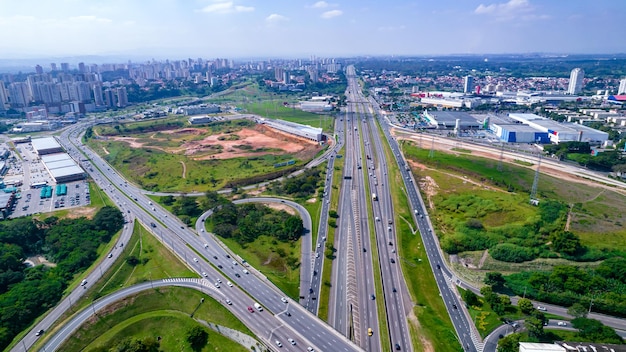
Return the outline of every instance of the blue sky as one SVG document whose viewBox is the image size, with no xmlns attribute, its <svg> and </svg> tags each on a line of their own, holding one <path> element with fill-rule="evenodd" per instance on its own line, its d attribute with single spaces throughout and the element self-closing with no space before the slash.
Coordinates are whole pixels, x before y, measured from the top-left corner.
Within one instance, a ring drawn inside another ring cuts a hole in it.
<svg viewBox="0 0 626 352">
<path fill-rule="evenodd" d="M 229 58 L 252 57 L 326 57 L 364 55 L 426 55 L 547 52 L 552 53 L 617 53 L 626 51 L 626 1 L 620 0 L 365 0 L 310 1 L 298 0 L 0 0 L 0 59 L 6 58 L 83 55 L 117 55 L 135 57 L 178 58 L 182 57 Z"/>
</svg>

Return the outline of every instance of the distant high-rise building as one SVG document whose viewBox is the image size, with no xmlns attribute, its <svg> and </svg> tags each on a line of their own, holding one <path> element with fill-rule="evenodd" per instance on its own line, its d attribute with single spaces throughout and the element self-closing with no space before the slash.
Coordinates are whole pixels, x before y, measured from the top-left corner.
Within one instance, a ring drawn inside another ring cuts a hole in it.
<svg viewBox="0 0 626 352">
<path fill-rule="evenodd" d="M 14 82 L 9 85 L 8 90 L 8 95 L 10 102 L 11 107 L 16 108 L 22 108 L 28 106 L 31 100 L 30 91 L 27 82 Z"/>
<path fill-rule="evenodd" d="M 275 80 L 278 81 L 282 81 L 284 77 L 284 69 L 281 67 L 276 67 L 275 70 Z"/>
<path fill-rule="evenodd" d="M 39 74 L 43 74 L 43 70 L 42 66 L 38 65 L 36 65 L 35 68 L 36 73 Z"/>
<path fill-rule="evenodd" d="M 581 92 L 583 87 L 584 71 L 582 68 L 575 68 L 571 71 L 570 78 L 567 93 L 571 95 L 573 95 L 577 94 Z"/>
<path fill-rule="evenodd" d="M 84 63 L 82 62 L 81 62 L 78 64 L 78 68 L 79 72 L 84 73 L 86 72 L 86 67 Z"/>
<path fill-rule="evenodd" d="M 625 94 L 626 94 L 626 78 L 625 78 L 621 80 L 620 79 L 620 83 L 618 91 L 618 95 Z"/>
<path fill-rule="evenodd" d="M 471 93 L 473 90 L 473 86 L 474 82 L 473 77 L 468 75 L 464 77 L 464 93 Z"/>
<path fill-rule="evenodd" d="M 61 66 L 61 70 L 65 72 L 68 72 L 69 70 L 69 63 L 62 63 L 60 64 Z"/>
<path fill-rule="evenodd" d="M 104 90 L 104 101 L 106 106 L 108 107 L 112 107 L 116 105 L 117 103 L 115 95 L 112 89 L 108 89 Z"/>
<path fill-rule="evenodd" d="M 117 97 L 117 106 L 120 107 L 124 107 L 128 105 L 128 99 L 126 87 L 120 87 L 116 89 Z"/>
<path fill-rule="evenodd" d="M 0 80 L 0 106 L 4 107 L 3 106 L 8 103 L 8 100 L 7 93 L 4 81 Z"/>
<path fill-rule="evenodd" d="M 93 87 L 94 99 L 95 105 L 98 106 L 104 106 L 103 93 L 102 85 L 100 84 L 95 84 Z"/>
<path fill-rule="evenodd" d="M 57 67 L 56 63 L 51 63 L 50 65 L 51 71 L 57 71 Z"/>
</svg>

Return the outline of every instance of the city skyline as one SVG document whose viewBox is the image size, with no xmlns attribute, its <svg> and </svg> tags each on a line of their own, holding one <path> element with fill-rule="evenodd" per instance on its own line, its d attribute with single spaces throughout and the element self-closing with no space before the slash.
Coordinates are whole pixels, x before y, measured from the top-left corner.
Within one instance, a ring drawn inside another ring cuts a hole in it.
<svg viewBox="0 0 626 352">
<path fill-rule="evenodd" d="M 113 0 L 106 1 L 66 0 L 52 2 L 40 0 L 9 1 L 0 0 L 0 31 L 7 33 L 0 44 L 1 59 L 94 55 L 118 55 L 132 59 L 188 57 L 305 57 L 312 56 L 485 54 L 537 52 L 583 54 L 619 53 L 624 51 L 623 41 L 609 39 L 612 34 L 619 38 L 622 19 L 626 17 L 626 3 L 607 0 L 591 1 L 581 0 L 569 1 L 566 6 L 557 1 L 519 0 L 417 1 L 276 1 L 234 0 L 158 0 L 150 2 Z"/>
</svg>

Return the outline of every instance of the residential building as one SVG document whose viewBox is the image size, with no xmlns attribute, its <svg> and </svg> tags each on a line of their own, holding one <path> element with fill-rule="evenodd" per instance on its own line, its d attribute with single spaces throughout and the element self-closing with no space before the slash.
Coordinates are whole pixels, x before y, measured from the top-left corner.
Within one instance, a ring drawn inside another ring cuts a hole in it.
<svg viewBox="0 0 626 352">
<path fill-rule="evenodd" d="M 567 93 L 571 95 L 575 95 L 580 93 L 582 90 L 583 86 L 584 74 L 584 70 L 581 68 L 575 68 L 571 71 L 570 78 Z"/>
<path fill-rule="evenodd" d="M 626 94 L 626 78 L 622 78 L 624 79 L 620 80 L 620 84 L 618 90 L 618 95 Z"/>
</svg>

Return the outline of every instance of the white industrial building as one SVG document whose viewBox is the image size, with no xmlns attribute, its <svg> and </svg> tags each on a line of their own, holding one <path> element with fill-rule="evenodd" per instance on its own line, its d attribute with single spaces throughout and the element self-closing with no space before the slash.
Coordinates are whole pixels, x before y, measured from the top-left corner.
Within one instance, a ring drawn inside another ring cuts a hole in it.
<svg viewBox="0 0 626 352">
<path fill-rule="evenodd" d="M 205 114 L 218 113 L 221 111 L 221 107 L 216 104 L 199 104 L 201 105 L 183 106 L 178 108 L 178 113 L 182 112 L 185 115 L 196 115 Z"/>
<path fill-rule="evenodd" d="M 46 169 L 55 181 L 57 184 L 84 179 L 86 174 L 80 166 L 66 153 L 56 153 L 58 154 L 43 155 L 41 159 Z"/>
<path fill-rule="evenodd" d="M 519 352 L 568 352 L 565 348 L 555 344 L 539 343 L 527 342 L 519 342 Z"/>
<path fill-rule="evenodd" d="M 562 142 L 576 141 L 581 142 L 588 142 L 594 144 L 602 144 L 608 140 L 608 133 L 597 130 L 583 125 L 570 123 L 559 123 L 553 120 L 539 116 L 535 114 L 511 113 L 509 117 L 523 124 L 526 124 L 540 131 L 548 133 L 549 138 L 552 143 L 558 144 Z"/>
<path fill-rule="evenodd" d="M 216 121 L 216 119 L 214 117 L 210 116 L 193 116 L 188 119 L 188 122 L 193 125 L 197 125 L 206 124 Z"/>
<path fill-rule="evenodd" d="M 325 101 L 304 101 L 299 103 L 300 107 L 301 110 L 309 112 L 324 112 L 331 111 L 332 109 L 332 105 Z"/>
<path fill-rule="evenodd" d="M 31 143 L 34 150 L 39 156 L 49 154 L 60 153 L 64 151 L 62 147 L 54 137 L 45 137 L 43 138 L 32 139 Z"/>
<path fill-rule="evenodd" d="M 477 129 L 481 128 L 481 124 L 476 119 L 466 112 L 454 111 L 434 111 L 426 110 L 423 115 L 428 121 L 432 125 L 439 129 L 449 129 L 456 128 L 462 130 Z"/>
<path fill-rule="evenodd" d="M 308 125 L 304 125 L 287 121 L 275 119 L 276 120 L 264 119 L 258 119 L 258 122 L 281 131 L 309 139 L 314 141 L 319 142 L 323 140 L 322 128 L 316 128 Z"/>
</svg>

